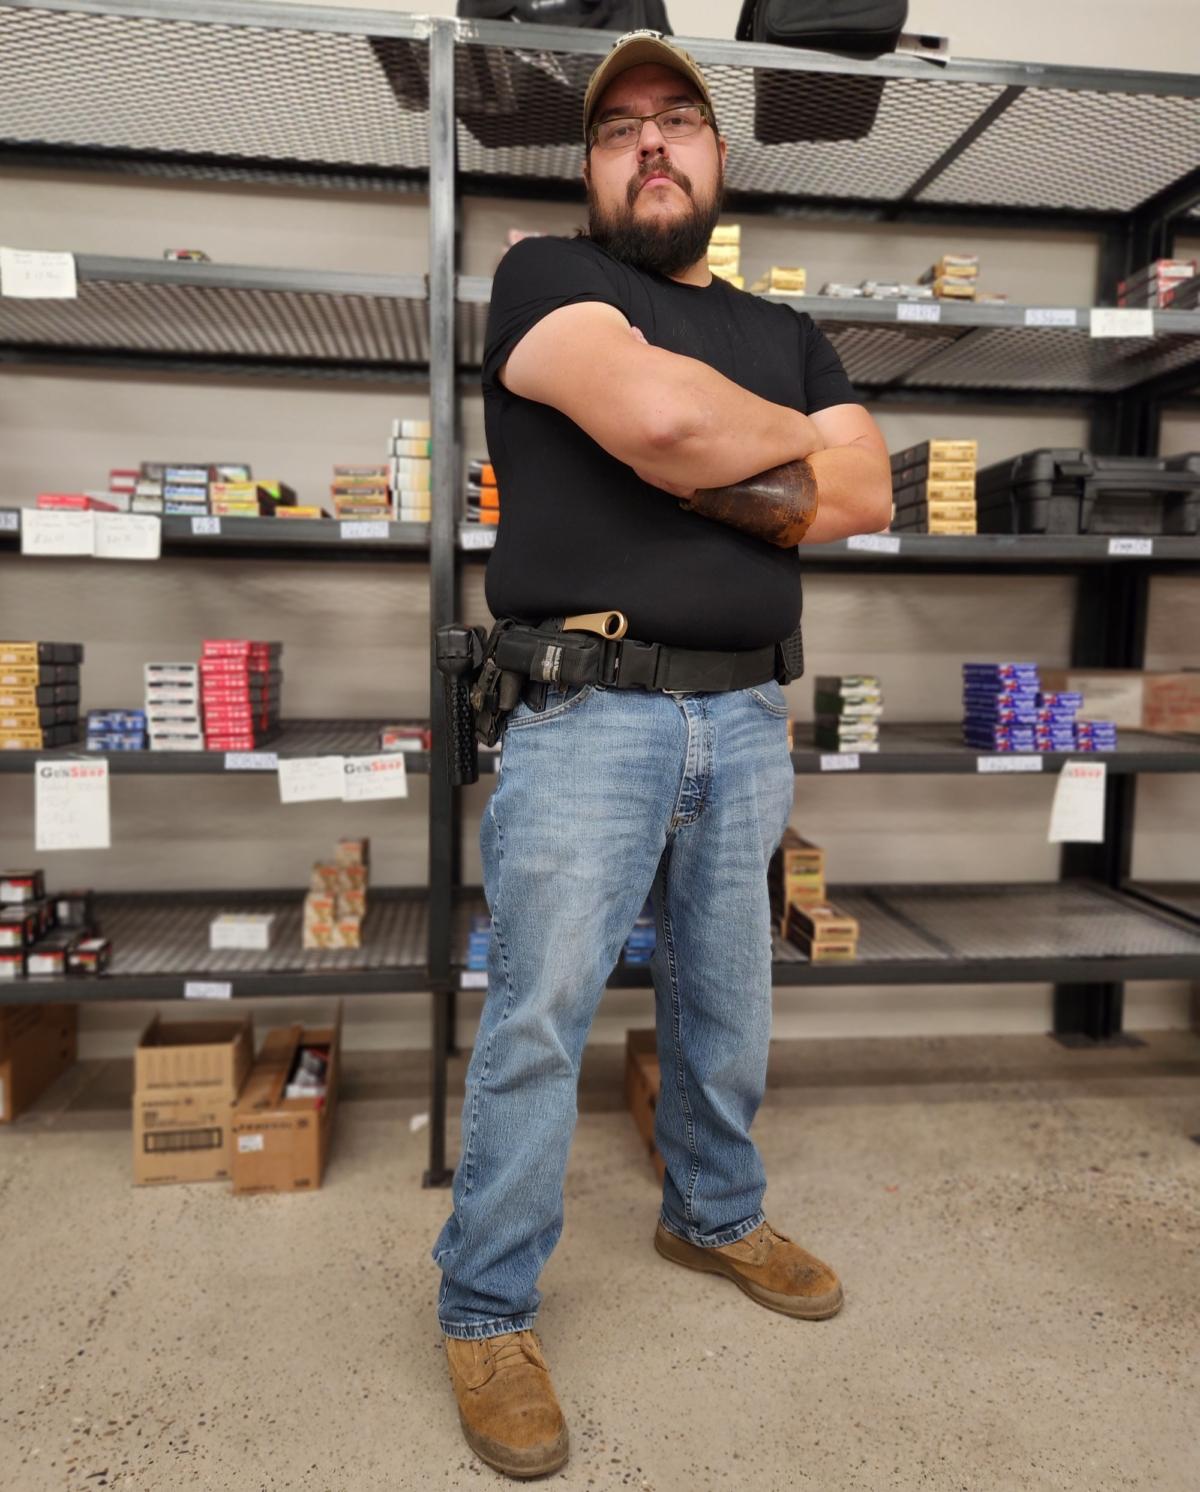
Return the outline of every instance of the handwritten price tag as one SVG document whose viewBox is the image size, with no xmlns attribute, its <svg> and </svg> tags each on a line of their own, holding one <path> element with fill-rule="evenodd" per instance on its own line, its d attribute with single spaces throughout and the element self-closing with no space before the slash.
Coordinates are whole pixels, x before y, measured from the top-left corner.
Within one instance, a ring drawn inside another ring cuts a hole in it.
<svg viewBox="0 0 1200 1492">
<path fill-rule="evenodd" d="M 161 555 L 161 520 L 155 516 L 97 512 L 95 517 L 95 541 L 94 552 L 96 557 L 105 559 L 158 560 Z"/>
<path fill-rule="evenodd" d="M 383 799 L 406 798 L 408 794 L 406 765 L 403 753 L 392 753 L 361 757 L 346 758 L 344 765 L 344 800 L 350 802 Z"/>
<path fill-rule="evenodd" d="M 217 516 L 194 516 L 191 521 L 191 531 L 194 536 L 219 536 L 221 532 L 221 519 Z"/>
<path fill-rule="evenodd" d="M 856 771 L 860 769 L 860 755 L 856 753 L 847 753 L 845 754 L 836 754 L 822 755 L 820 759 L 820 768 L 821 772 L 830 771 Z"/>
<path fill-rule="evenodd" d="M 387 521 L 347 521 L 340 522 L 340 536 L 342 540 L 386 540 L 389 536 L 389 525 Z"/>
<path fill-rule="evenodd" d="M 897 554 L 901 551 L 901 540 L 899 536 L 882 534 L 861 534 L 849 536 L 846 541 L 848 549 L 860 551 Z"/>
<path fill-rule="evenodd" d="M 1048 837 L 1050 843 L 1076 842 L 1101 843 L 1104 837 L 1106 765 L 1103 761 L 1086 761 L 1072 760 L 1064 764 L 1057 783 L 1051 815 Z"/>
<path fill-rule="evenodd" d="M 1111 337 L 1154 337 L 1153 309 L 1105 308 L 1092 308 L 1090 315 L 1090 334 L 1092 338 Z"/>
<path fill-rule="evenodd" d="M 1114 557 L 1151 557 L 1153 553 L 1153 540 L 1149 538 L 1116 537 L 1109 539 L 1108 554 Z"/>
<path fill-rule="evenodd" d="M 224 766 L 226 771 L 276 771 L 278 766 L 278 758 L 276 753 L 262 753 L 226 752 Z"/>
<path fill-rule="evenodd" d="M 339 755 L 324 757 L 280 759 L 278 763 L 278 777 L 281 803 L 291 803 L 324 800 L 341 800 L 344 795 L 344 758 Z"/>
<path fill-rule="evenodd" d="M 495 536 L 494 532 L 486 528 L 467 527 L 460 531 L 460 541 L 462 550 L 478 550 L 494 548 Z"/>
<path fill-rule="evenodd" d="M 35 769 L 35 846 L 38 851 L 82 849 L 108 849 L 110 845 L 109 765 L 107 761 L 62 761 L 38 760 Z"/>
<path fill-rule="evenodd" d="M 1075 327 L 1077 323 L 1077 311 L 1073 308 L 1026 308 L 1024 320 L 1026 326 L 1051 327 Z"/>
<path fill-rule="evenodd" d="M 184 985 L 184 997 L 188 999 L 220 999 L 227 1000 L 232 998 L 232 984 L 228 982 L 198 981 L 186 981 Z"/>
<path fill-rule="evenodd" d="M 13 298 L 78 298 L 75 261 L 73 253 L 21 250 L 0 247 L 0 295 Z"/>
</svg>

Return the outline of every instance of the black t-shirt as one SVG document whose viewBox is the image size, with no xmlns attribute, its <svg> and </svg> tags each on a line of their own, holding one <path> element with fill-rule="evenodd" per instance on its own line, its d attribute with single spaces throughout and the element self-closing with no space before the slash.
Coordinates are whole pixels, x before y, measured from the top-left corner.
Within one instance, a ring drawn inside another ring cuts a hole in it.
<svg viewBox="0 0 1200 1492">
<path fill-rule="evenodd" d="M 833 405 L 859 401 L 832 346 L 808 314 L 739 290 L 718 278 L 700 288 L 624 265 L 586 238 L 537 237 L 521 240 L 505 254 L 494 279 L 482 369 L 487 445 L 500 490 L 501 518 L 486 574 L 485 596 L 492 615 L 536 622 L 551 616 L 616 608 L 627 614 L 629 637 L 683 647 L 744 650 L 783 640 L 797 627 L 802 607 L 799 554 L 681 508 L 678 499 L 644 482 L 557 409 L 510 393 L 496 377 L 514 347 L 540 319 L 561 306 L 590 300 L 614 305 L 655 346 L 697 358 L 756 395 L 809 414 Z"/>
</svg>

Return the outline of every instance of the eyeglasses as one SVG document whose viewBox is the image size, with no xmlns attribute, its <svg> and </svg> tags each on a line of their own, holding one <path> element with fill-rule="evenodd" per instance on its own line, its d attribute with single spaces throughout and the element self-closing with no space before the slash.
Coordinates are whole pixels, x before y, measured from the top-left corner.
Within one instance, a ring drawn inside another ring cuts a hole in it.
<svg viewBox="0 0 1200 1492">
<path fill-rule="evenodd" d="M 649 115 L 613 117 L 590 127 L 593 144 L 602 149 L 615 152 L 634 149 L 640 140 L 643 124 L 651 119 L 667 141 L 686 138 L 697 133 L 706 122 L 712 123 L 711 113 L 704 104 L 688 104 L 665 109 Z"/>
</svg>

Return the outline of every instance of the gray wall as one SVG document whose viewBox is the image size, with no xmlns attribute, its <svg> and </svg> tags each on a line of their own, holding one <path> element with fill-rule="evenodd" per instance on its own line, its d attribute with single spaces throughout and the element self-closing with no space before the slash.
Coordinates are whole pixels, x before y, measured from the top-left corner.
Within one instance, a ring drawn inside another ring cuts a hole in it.
<svg viewBox="0 0 1200 1492">
<path fill-rule="evenodd" d="M 85 706 L 137 704 L 143 660 L 193 654 L 204 634 L 286 638 L 288 715 L 405 716 L 427 712 L 427 571 L 423 565 L 232 564 L 167 561 L 141 568 L 63 561 L 5 565 L 0 583 L 0 635 L 86 638 Z M 0 372 L 0 501 L 28 502 L 39 490 L 103 485 L 109 467 L 172 454 L 246 459 L 311 495 L 321 492 L 333 462 L 379 459 L 392 417 L 425 411 L 425 390 L 325 384 L 9 369 Z M 410 799 L 377 813 L 322 804 L 281 807 L 271 779 L 115 779 L 112 851 L 33 856 L 32 782 L 0 773 L 0 862 L 43 862 L 55 880 L 117 889 L 295 884 L 340 833 L 370 832 L 378 880 L 415 885 L 426 881 L 427 781 L 413 778 Z M 421 271 L 427 266 L 427 216 L 423 198 L 205 185 L 0 171 L 0 243 L 157 258 L 166 245 L 197 244 L 221 262 L 378 271 Z M 954 719 L 963 656 L 1029 655 L 1048 665 L 1067 661 L 1072 597 L 1066 577 L 855 577 L 816 573 L 805 583 L 809 671 L 870 670 L 883 675 L 891 720 Z M 835 880 L 1053 878 L 1059 855 L 1046 841 L 1052 779 L 907 778 L 902 794 L 884 778 L 798 778 L 794 825 L 827 848 Z M 983 284 L 1027 303 L 1089 304 L 1097 250 L 1087 235 L 943 231 L 743 218 L 743 265 L 750 276 L 772 263 L 804 263 L 814 290 L 826 278 L 918 271 L 944 250 L 969 249 L 983 256 Z M 986 6 L 913 3 L 909 27 L 948 33 L 958 55 L 1178 70 L 1200 65 L 1189 5 L 1156 0 L 1134 25 L 1116 3 Z M 777 991 L 778 1035 L 1046 1029 L 1050 991 L 1019 985 L 1010 989 Z M 1038 445 L 1081 443 L 1086 437 L 1081 416 L 1036 405 L 1023 408 L 889 406 L 877 416 L 893 449 L 930 436 L 975 435 L 984 463 Z M 1147 876 L 1195 876 L 1200 787 L 1189 777 L 1142 778 L 1134 872 Z M 463 271 L 490 275 L 510 225 L 569 232 L 580 218 L 571 206 L 479 199 L 463 205 Z M 1154 668 L 1194 663 L 1200 650 L 1200 601 L 1193 581 L 1155 581 L 1148 661 Z M 353 1000 L 345 1031 L 350 1046 L 419 1045 L 427 1038 L 423 998 Z M 82 1054 L 127 1052 L 149 1006 L 82 1007 Z M 1187 988 L 1151 984 L 1130 990 L 1130 1026 L 1186 1025 Z M 679 35 L 732 35 L 737 0 L 675 1 L 670 14 Z M 621 1041 L 626 1024 L 650 1017 L 649 995 L 614 990 L 605 998 L 593 1039 Z M 488 778 L 465 794 L 464 874 L 479 879 L 478 817 L 490 789 Z M 323 1001 L 257 1002 L 259 1026 L 323 1008 Z M 1200 449 L 1200 422 L 1170 416 L 1163 449 Z M 486 623 L 482 565 L 466 566 L 465 617 Z M 463 404 L 464 448 L 483 453 L 481 401 L 469 394 Z M 794 715 L 808 717 L 812 691 L 804 680 L 790 687 Z M 479 997 L 462 995 L 463 1040 L 470 1041 Z"/>
</svg>

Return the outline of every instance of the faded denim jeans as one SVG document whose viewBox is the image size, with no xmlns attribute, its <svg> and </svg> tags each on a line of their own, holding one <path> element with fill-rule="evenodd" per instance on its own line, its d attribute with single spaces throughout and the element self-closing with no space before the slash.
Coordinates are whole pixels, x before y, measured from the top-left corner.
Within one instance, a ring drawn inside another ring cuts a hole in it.
<svg viewBox="0 0 1200 1492">
<path fill-rule="evenodd" d="M 480 821 L 484 890 L 491 913 L 487 993 L 466 1080 L 460 1160 L 453 1181 L 453 1209 L 431 1251 L 443 1274 L 437 1309 L 442 1331 L 457 1338 L 482 1338 L 531 1327 L 542 1297 L 535 1285 L 563 1225 L 563 1180 L 577 1116 L 577 1085 L 583 1048 L 606 982 L 648 894 L 652 894 L 657 940 L 652 962 L 661 1084 L 654 1134 L 666 1168 L 660 1219 L 674 1233 L 702 1247 L 732 1243 L 761 1225 L 765 1172 L 749 1132 L 764 1093 L 771 1019 L 771 925 L 766 870 L 788 822 L 794 793 L 783 688 L 772 680 L 748 689 L 689 694 L 583 685 L 551 687 L 540 714 L 521 701 L 507 719 L 495 788 Z"/>
</svg>

